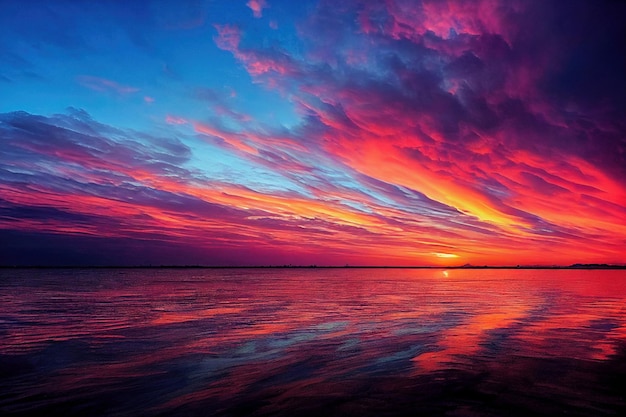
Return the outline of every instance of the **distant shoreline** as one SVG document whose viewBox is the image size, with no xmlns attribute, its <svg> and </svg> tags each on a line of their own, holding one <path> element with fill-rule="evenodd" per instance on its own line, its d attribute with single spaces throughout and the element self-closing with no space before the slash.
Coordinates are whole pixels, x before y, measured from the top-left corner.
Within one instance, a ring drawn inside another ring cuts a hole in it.
<svg viewBox="0 0 626 417">
<path fill-rule="evenodd" d="M 596 264 L 574 264 L 567 266 L 525 266 L 521 265 L 515 266 L 475 266 L 471 265 L 455 266 L 363 266 L 359 265 L 331 266 L 303 265 L 270 265 L 248 266 L 216 266 L 194 265 L 143 265 L 127 266 L 119 265 L 115 266 L 91 265 L 92 266 L 68 265 L 55 266 L 51 265 L 0 265 L 0 269 L 467 269 L 471 270 L 476 269 L 506 269 L 535 270 L 542 269 L 557 270 L 561 269 L 570 270 L 589 270 L 626 269 L 626 265 Z"/>
</svg>

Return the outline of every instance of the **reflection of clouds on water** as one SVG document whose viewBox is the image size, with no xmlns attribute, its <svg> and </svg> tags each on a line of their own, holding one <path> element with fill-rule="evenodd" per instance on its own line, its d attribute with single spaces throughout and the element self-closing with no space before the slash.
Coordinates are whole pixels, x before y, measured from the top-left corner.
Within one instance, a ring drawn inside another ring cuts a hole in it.
<svg viewBox="0 0 626 417">
<path fill-rule="evenodd" d="M 82 402 L 96 414 L 135 413 L 140 409 L 149 414 L 194 413 L 210 405 L 216 414 L 248 414 L 249 410 L 272 414 L 306 402 L 310 407 L 334 406 L 330 398 L 368 409 L 401 404 L 407 394 L 435 407 L 434 401 L 454 401 L 441 396 L 457 383 L 488 396 L 489 389 L 510 389 L 521 380 L 540 383 L 551 375 L 563 385 L 579 386 L 580 378 L 596 381 L 596 387 L 583 385 L 589 397 L 611 402 L 612 386 L 599 382 L 599 365 L 616 361 L 626 339 L 626 278 L 623 271 L 557 271 L 453 270 L 446 279 L 430 270 L 330 270 L 258 270 L 253 275 L 216 270 L 195 271 L 192 279 L 186 270 L 134 271 L 119 277 L 108 271 L 19 271 L 0 279 L 0 296 L 4 310 L 0 316 L 0 383 L 7 394 L 0 401 L 0 409 L 53 414 L 74 401 Z M 571 393 L 561 386 L 526 394 L 546 398 L 557 393 L 564 402 Z M 616 367 L 615 378 L 625 377 Z M 57 284 L 61 273 L 66 285 Z M 247 403 L 251 410 L 237 408 Z M 368 404 L 370 396 L 379 402 Z"/>
</svg>

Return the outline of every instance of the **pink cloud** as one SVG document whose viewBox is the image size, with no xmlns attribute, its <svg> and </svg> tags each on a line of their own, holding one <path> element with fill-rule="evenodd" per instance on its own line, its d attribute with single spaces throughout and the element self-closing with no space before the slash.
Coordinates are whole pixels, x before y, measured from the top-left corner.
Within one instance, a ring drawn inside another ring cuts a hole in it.
<svg viewBox="0 0 626 417">
<path fill-rule="evenodd" d="M 171 125 L 181 125 L 186 124 L 189 122 L 185 119 L 180 117 L 169 115 L 167 115 L 165 119 L 166 123 L 170 124 Z"/>
<path fill-rule="evenodd" d="M 240 44 L 243 33 L 238 27 L 230 25 L 215 25 L 218 34 L 214 39 L 217 46 L 221 49 L 229 51 L 246 66 L 247 71 L 253 76 L 257 76 L 272 72 L 282 75 L 291 74 L 295 74 L 299 72 L 298 65 L 290 56 L 282 51 L 273 49 L 262 51 L 251 50 L 240 48 Z"/>
<path fill-rule="evenodd" d="M 268 6 L 265 0 L 251 0 L 246 3 L 246 4 L 253 12 L 255 18 L 261 18 L 262 16 L 262 11 L 263 9 L 268 7 Z"/>
<path fill-rule="evenodd" d="M 218 36 L 214 38 L 217 46 L 221 49 L 233 52 L 237 50 L 240 42 L 242 34 L 240 29 L 236 26 L 232 25 L 218 25 L 214 25 L 214 26 L 218 33 Z"/>
</svg>

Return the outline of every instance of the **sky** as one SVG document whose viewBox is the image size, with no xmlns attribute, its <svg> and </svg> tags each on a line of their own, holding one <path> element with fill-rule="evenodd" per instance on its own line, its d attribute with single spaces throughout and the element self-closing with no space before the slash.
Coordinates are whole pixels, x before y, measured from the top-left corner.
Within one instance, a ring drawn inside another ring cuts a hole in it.
<svg viewBox="0 0 626 417">
<path fill-rule="evenodd" d="M 489 0 L 281 1 L 277 0 L 77 1 L 0 1 L 0 265 L 566 265 L 574 263 L 626 263 L 626 16 L 626 2 L 604 0 Z"/>
</svg>

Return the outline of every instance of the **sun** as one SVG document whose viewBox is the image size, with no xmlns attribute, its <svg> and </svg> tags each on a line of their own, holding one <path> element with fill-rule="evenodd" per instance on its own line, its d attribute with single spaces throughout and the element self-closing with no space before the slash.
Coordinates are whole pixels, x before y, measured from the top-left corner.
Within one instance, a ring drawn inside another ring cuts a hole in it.
<svg viewBox="0 0 626 417">
<path fill-rule="evenodd" d="M 439 258 L 458 258 L 459 256 L 455 254 L 445 253 L 435 253 L 433 254 Z"/>
</svg>

